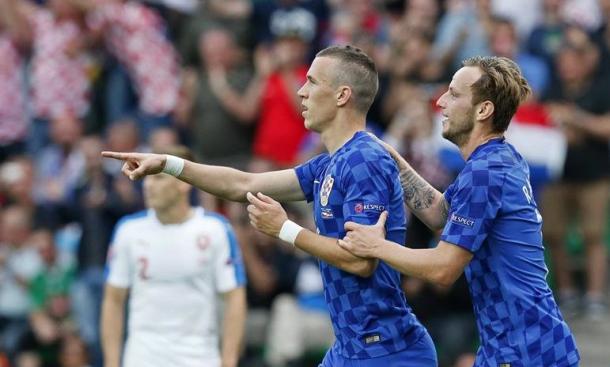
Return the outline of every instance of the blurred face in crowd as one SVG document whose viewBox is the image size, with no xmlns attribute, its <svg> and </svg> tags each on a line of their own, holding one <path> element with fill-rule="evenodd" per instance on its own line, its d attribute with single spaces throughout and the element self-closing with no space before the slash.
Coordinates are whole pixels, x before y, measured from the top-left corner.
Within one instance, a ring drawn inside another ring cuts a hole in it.
<svg viewBox="0 0 610 367">
<path fill-rule="evenodd" d="M 491 36 L 491 48 L 493 53 L 497 56 L 501 56 L 509 58 L 513 58 L 517 51 L 518 46 L 517 41 L 517 34 L 512 24 L 505 22 L 496 22 Z"/>
<path fill-rule="evenodd" d="M 301 97 L 303 110 L 302 115 L 305 121 L 305 127 L 310 130 L 317 132 L 323 132 L 331 121 L 336 117 L 338 108 L 336 98 L 337 89 L 334 85 L 334 81 L 333 77 L 334 71 L 338 66 L 339 61 L 329 57 L 316 57 L 313 61 L 308 71 L 306 83 L 302 86 L 298 92 L 299 97 Z"/>
<path fill-rule="evenodd" d="M 73 116 L 64 116 L 64 117 L 51 120 L 50 133 L 51 137 L 54 143 L 63 147 L 70 147 L 77 143 L 81 136 L 82 132 L 82 122 Z"/>
<path fill-rule="evenodd" d="M 158 212 L 164 212 L 170 209 L 177 204 L 181 203 L 185 200 L 188 200 L 188 194 L 190 191 L 190 186 L 174 177 L 167 174 L 148 175 L 144 180 L 144 198 L 146 206 Z"/>
<path fill-rule="evenodd" d="M 122 120 L 111 125 L 107 133 L 108 149 L 118 151 L 132 151 L 137 149 L 140 140 L 139 135 L 138 127 L 136 122 L 132 120 Z"/>
<path fill-rule="evenodd" d="M 103 159 L 99 152 L 103 151 L 104 145 L 103 140 L 98 136 L 87 136 L 80 140 L 79 148 L 85 160 L 85 164 L 87 168 L 94 170 L 95 169 L 101 169 L 103 165 Z"/>
<path fill-rule="evenodd" d="M 471 86 L 481 77 L 482 73 L 480 69 L 476 67 L 463 67 L 455 73 L 447 91 L 438 99 L 437 106 L 441 109 L 443 117 L 442 137 L 460 146 L 467 141 L 474 127 L 474 121 L 475 107 L 472 103 L 473 97 Z"/>
<path fill-rule="evenodd" d="M 173 146 L 179 144 L 179 140 L 177 134 L 174 130 L 170 128 L 166 128 L 162 127 L 154 130 L 151 134 L 149 138 L 148 144 L 151 148 L 152 151 L 162 151 L 164 147 Z"/>
<path fill-rule="evenodd" d="M 1 184 L 6 196 L 11 200 L 19 202 L 29 202 L 32 198 L 34 178 L 34 172 L 33 165 L 30 159 L 26 158 L 21 158 L 6 162 L 0 167 L 0 184 Z"/>
<path fill-rule="evenodd" d="M 567 83 L 578 83 L 588 79 L 595 73 L 599 60 L 599 51 L 593 43 L 588 40 L 588 36 L 581 30 L 576 28 L 569 28 L 566 32 L 565 39 L 565 43 L 558 52 L 556 60 L 558 73 L 561 80 Z"/>
<path fill-rule="evenodd" d="M 220 66 L 226 68 L 232 65 L 237 55 L 237 50 L 233 38 L 229 32 L 219 29 L 214 29 L 206 32 L 201 35 L 199 43 L 199 48 L 200 58 L 207 67 L 218 67 Z"/>
<path fill-rule="evenodd" d="M 0 232 L 2 236 L 2 242 L 16 246 L 19 246 L 25 243 L 29 238 L 31 231 L 31 223 L 29 215 L 30 215 L 29 211 L 23 208 L 14 206 L 16 207 L 8 207 L 2 214 L 0 221 Z"/>
<path fill-rule="evenodd" d="M 41 258 L 47 265 L 51 265 L 55 263 L 57 253 L 56 252 L 55 244 L 52 232 L 47 230 L 40 230 L 35 232 L 32 236 L 30 240 L 32 244 L 36 247 Z"/>
<path fill-rule="evenodd" d="M 296 37 L 281 37 L 276 40 L 273 47 L 275 60 L 280 67 L 295 67 L 300 65 L 304 62 L 308 47 L 307 43 L 295 36 Z"/>
</svg>

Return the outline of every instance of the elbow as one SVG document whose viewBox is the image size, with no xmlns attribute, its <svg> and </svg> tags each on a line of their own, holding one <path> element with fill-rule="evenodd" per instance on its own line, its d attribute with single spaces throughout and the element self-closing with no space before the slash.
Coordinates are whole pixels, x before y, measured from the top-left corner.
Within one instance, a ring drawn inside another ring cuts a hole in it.
<svg viewBox="0 0 610 367">
<path fill-rule="evenodd" d="M 445 267 L 443 267 L 438 269 L 438 270 L 434 272 L 429 280 L 434 284 L 443 288 L 450 288 L 456 281 L 459 277 L 461 273 L 457 273 L 450 270 Z"/>
<path fill-rule="evenodd" d="M 378 264 L 378 260 L 372 259 L 366 259 L 353 263 L 351 267 L 350 272 L 354 274 L 364 278 L 368 278 L 372 276 L 376 270 Z"/>
</svg>

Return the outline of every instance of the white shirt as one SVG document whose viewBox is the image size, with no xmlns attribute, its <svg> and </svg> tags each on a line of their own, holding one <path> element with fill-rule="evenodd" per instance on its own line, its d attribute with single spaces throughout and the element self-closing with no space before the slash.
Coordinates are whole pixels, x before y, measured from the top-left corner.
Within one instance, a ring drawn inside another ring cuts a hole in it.
<svg viewBox="0 0 610 367">
<path fill-rule="evenodd" d="M 154 211 L 150 210 L 125 217 L 117 226 L 109 255 L 109 271 L 107 281 L 112 286 L 130 289 L 128 337 L 124 355 L 123 367 L 154 366 L 165 367 L 220 366 L 218 328 L 219 294 L 245 285 L 245 271 L 233 230 L 225 219 L 218 214 L 204 213 L 203 208 L 195 208 L 193 216 L 184 223 L 165 225 L 158 221 Z"/>
</svg>

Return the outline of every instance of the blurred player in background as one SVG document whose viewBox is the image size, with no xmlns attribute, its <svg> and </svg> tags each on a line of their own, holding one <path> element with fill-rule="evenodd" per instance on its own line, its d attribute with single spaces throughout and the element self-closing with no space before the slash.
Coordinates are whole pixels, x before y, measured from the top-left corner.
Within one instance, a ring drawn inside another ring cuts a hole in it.
<svg viewBox="0 0 610 367">
<path fill-rule="evenodd" d="M 124 160 L 123 172 L 132 179 L 162 172 L 170 173 L 203 190 L 229 200 L 250 201 L 249 212 L 252 224 L 265 233 L 278 237 L 319 258 L 325 293 L 335 333 L 336 341 L 321 363 L 323 367 L 377 366 L 412 367 L 437 365 L 435 350 L 430 336 L 411 311 L 401 287 L 399 273 L 383 262 L 357 257 L 337 246 L 337 240 L 345 235 L 343 224 L 349 220 L 367 224 L 375 223 L 383 209 L 388 208 L 391 212 L 388 222 L 387 239 L 404 244 L 406 218 L 396 164 L 382 146 L 364 131 L 366 116 L 378 89 L 378 75 L 373 61 L 359 49 L 348 46 L 326 48 L 318 53 L 307 74 L 307 80 L 298 93 L 301 98 L 306 129 L 320 133 L 322 141 L 330 154 L 323 154 L 293 169 L 255 174 L 251 174 L 224 167 L 197 164 L 168 155 L 105 152 L 104 156 Z M 305 200 L 313 201 L 317 233 L 304 229 L 288 219 L 283 208 L 268 196 L 283 201 Z M 262 226 L 269 221 L 274 223 L 269 228 Z"/>
<path fill-rule="evenodd" d="M 149 210 L 124 217 L 117 225 L 109 254 L 108 266 L 109 270 L 102 309 L 102 340 L 105 367 L 170 366 L 185 366 L 236 367 L 243 334 L 246 312 L 245 289 L 245 272 L 233 230 L 224 218 L 199 207 L 192 207 L 189 202 L 191 186 L 166 174 L 147 177 L 144 181 L 144 197 Z M 124 305 L 129 290 L 129 322 L 125 352 L 121 354 L 124 323 Z M 191 156 L 186 148 L 177 146 L 165 151 L 187 159 Z M 222 306 L 224 313 L 222 331 L 218 329 L 217 315 Z M 221 307 L 220 294 L 225 301 Z M 219 341 L 222 347 L 219 352 Z"/>
<path fill-rule="evenodd" d="M 457 145 L 467 163 L 452 185 L 442 194 L 421 178 L 397 152 L 386 146 L 398 163 L 406 204 L 431 229 L 442 230 L 441 242 L 433 249 L 412 249 L 396 246 L 383 238 L 385 213 L 375 227 L 346 223 L 348 234 L 338 245 L 358 256 L 381 259 L 404 274 L 445 286 L 451 285 L 465 270 L 470 289 L 481 342 L 474 366 L 578 366 L 579 356 L 574 339 L 558 308 L 546 280 L 547 271 L 542 240 L 542 220 L 533 197 L 529 179 L 529 167 L 514 147 L 505 141 L 503 136 L 518 106 L 530 93 L 530 89 L 515 62 L 503 57 L 474 57 L 465 61 L 462 68 L 454 75 L 448 91 L 436 102 L 443 115 L 443 137 Z"/>
</svg>

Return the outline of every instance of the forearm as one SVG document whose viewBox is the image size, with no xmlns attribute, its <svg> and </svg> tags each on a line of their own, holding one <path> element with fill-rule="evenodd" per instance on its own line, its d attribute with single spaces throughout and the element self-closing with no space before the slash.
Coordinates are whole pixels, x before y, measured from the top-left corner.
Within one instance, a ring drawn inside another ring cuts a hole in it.
<svg viewBox="0 0 610 367">
<path fill-rule="evenodd" d="M 426 249 L 413 249 L 401 246 L 391 241 L 384 240 L 379 246 L 375 256 L 403 274 L 435 284 L 443 286 L 450 286 L 455 281 L 454 277 L 446 270 L 450 267 L 450 259 L 439 255 L 436 248 Z"/>
<path fill-rule="evenodd" d="M 247 305 L 246 304 L 245 288 L 240 288 L 235 290 L 231 291 L 226 301 L 224 318 L 223 323 L 222 350 L 221 354 L 222 362 L 222 367 L 236 367 L 239 359 L 239 354 L 244 332 Z"/>
<path fill-rule="evenodd" d="M 583 112 L 580 120 L 575 124 L 578 126 L 589 134 L 597 138 L 602 140 L 606 140 L 610 139 L 610 115 L 597 116 Z"/>
<path fill-rule="evenodd" d="M 124 323 L 124 307 L 110 300 L 104 299 L 102 306 L 101 325 L 102 348 L 105 363 L 105 367 L 119 367 L 120 365 L 121 348 Z"/>
<path fill-rule="evenodd" d="M 281 201 L 288 201 L 303 200 L 304 196 L 295 173 L 293 169 L 261 173 L 250 173 L 227 167 L 200 164 L 188 161 L 185 161 L 184 169 L 178 178 L 204 191 L 227 200 L 234 201 L 246 201 L 246 194 L 250 192 L 254 193 L 261 192 Z"/>
<path fill-rule="evenodd" d="M 244 124 L 249 124 L 253 123 L 259 110 L 259 102 L 262 84 L 259 78 L 256 76 L 249 86 L 247 91 L 242 96 L 227 84 L 218 90 L 217 95 L 221 103 L 227 111 L 229 111 L 240 121 Z"/>
<path fill-rule="evenodd" d="M 400 179 L 404 194 L 404 201 L 411 211 L 414 214 L 431 229 L 435 230 L 443 228 L 446 222 L 449 208 L 443 194 L 437 190 L 425 180 L 405 161 L 399 165 L 400 169 Z"/>
<path fill-rule="evenodd" d="M 227 167 L 200 164 L 189 161 L 185 161 L 184 167 L 179 177 L 182 180 L 204 191 L 227 200 L 236 201 L 245 201 L 245 196 L 249 189 L 253 174 Z"/>
<path fill-rule="evenodd" d="M 300 249 L 344 271 L 363 277 L 370 277 L 375 270 L 377 265 L 377 260 L 358 257 L 343 249 L 337 245 L 337 239 L 319 235 L 307 229 L 303 229 L 299 233 L 295 241 L 295 246 Z"/>
</svg>

